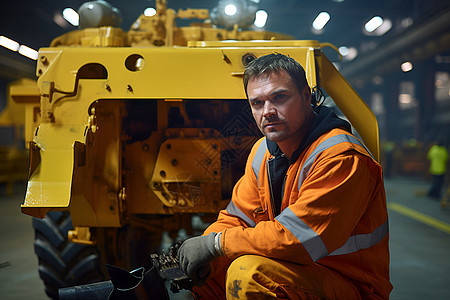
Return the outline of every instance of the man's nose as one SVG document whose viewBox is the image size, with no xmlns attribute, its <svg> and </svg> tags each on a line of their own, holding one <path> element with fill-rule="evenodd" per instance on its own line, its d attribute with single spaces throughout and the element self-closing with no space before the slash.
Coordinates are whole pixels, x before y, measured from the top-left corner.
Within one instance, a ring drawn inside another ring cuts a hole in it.
<svg viewBox="0 0 450 300">
<path fill-rule="evenodd" d="M 276 114 L 276 110 L 273 104 L 269 101 L 265 101 L 264 105 L 263 116 L 265 117 L 269 116 L 274 115 Z"/>
</svg>

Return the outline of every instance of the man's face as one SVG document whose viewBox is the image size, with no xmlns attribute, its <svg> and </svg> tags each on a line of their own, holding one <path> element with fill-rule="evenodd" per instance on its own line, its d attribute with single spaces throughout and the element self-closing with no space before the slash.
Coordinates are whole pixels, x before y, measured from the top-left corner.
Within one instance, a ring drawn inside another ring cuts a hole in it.
<svg viewBox="0 0 450 300">
<path fill-rule="evenodd" d="M 280 72 L 251 78 L 248 83 L 247 88 L 247 93 L 253 116 L 261 132 L 270 140 L 279 143 L 290 143 L 299 144 L 309 126 L 308 122 L 312 114 L 312 109 L 310 103 L 310 93 L 307 86 L 300 94 L 291 78 L 285 70 Z"/>
</svg>

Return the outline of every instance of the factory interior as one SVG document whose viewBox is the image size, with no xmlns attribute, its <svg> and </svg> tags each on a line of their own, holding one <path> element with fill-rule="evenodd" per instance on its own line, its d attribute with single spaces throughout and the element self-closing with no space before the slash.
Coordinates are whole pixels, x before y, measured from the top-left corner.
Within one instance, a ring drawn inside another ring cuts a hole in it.
<svg viewBox="0 0 450 300">
<path fill-rule="evenodd" d="M 379 162 L 382 166 L 389 219 L 390 276 L 393 287 L 390 300 L 450 299 L 450 160 L 446 159 L 446 171 L 438 196 L 430 196 L 429 191 L 433 178 L 430 170 L 429 149 L 439 143 L 448 154 L 450 143 L 450 0 L 282 0 L 131 0 L 125 1 L 107 0 L 114 9 L 115 26 L 126 32 L 135 30 L 135 40 L 139 36 L 137 19 L 153 18 L 162 3 L 175 12 L 188 9 L 208 9 L 210 19 L 203 20 L 180 18 L 176 20 L 177 27 L 188 26 L 192 22 L 209 22 L 208 26 L 236 32 L 240 30 L 235 23 L 243 21 L 245 30 L 260 32 L 273 32 L 288 36 L 288 40 L 319 41 L 324 54 L 371 110 L 377 121 L 379 138 Z M 77 12 L 86 0 L 19 0 L 0 2 L 0 238 L 0 294 L 2 299 L 12 300 L 27 299 L 49 299 L 42 277 L 40 257 L 35 254 L 37 235 L 35 217 L 25 214 L 21 207 L 31 186 L 28 180 L 39 162 L 29 156 L 37 151 L 32 141 L 37 139 L 38 114 L 47 107 L 38 105 L 46 96 L 36 88 L 39 76 L 48 76 L 40 70 L 46 63 L 42 53 L 64 41 L 61 37 L 75 30 L 83 30 Z M 133 125 L 157 126 L 148 121 L 143 121 L 137 104 L 134 112 L 138 119 Z M 321 103 L 343 113 L 325 92 Z M 170 299 L 193 299 L 189 292 L 170 293 Z M 156 41 L 144 47 L 156 47 L 163 50 L 171 45 L 159 45 Z M 163 242 L 172 243 L 177 238 L 163 234 Z M 17 97 L 12 97 L 21 87 L 25 92 Z M 222 125 L 216 125 L 218 132 L 224 132 Z M 139 140 L 140 131 L 136 129 L 134 137 Z M 98 111 L 109 108 L 98 104 Z M 197 105 L 187 111 L 192 114 Z M 96 122 L 89 118 L 89 126 Z M 132 195 L 132 185 L 127 194 Z M 84 46 L 71 46 L 78 49 Z M 53 75 L 56 81 L 59 75 Z"/>
</svg>

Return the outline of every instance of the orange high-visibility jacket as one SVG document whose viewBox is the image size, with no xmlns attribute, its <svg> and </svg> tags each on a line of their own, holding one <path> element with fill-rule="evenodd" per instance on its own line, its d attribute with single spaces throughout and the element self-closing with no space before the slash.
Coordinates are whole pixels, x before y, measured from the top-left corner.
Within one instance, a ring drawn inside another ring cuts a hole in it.
<svg viewBox="0 0 450 300">
<path fill-rule="evenodd" d="M 345 130 L 336 128 L 323 134 L 301 153 L 299 158 L 289 166 L 286 176 L 281 212 L 278 216 L 274 216 L 274 204 L 272 203 L 268 181 L 267 162 L 272 156 L 267 149 L 266 139 L 262 138 L 254 145 L 248 159 L 244 175 L 235 185 L 232 198 L 227 208 L 219 213 L 218 220 L 209 227 L 205 233 L 213 232 L 222 232 L 222 248 L 225 256 L 231 259 L 247 254 L 259 255 L 301 264 L 316 263 L 333 269 L 354 282 L 363 296 L 376 299 L 381 298 L 387 299 L 392 288 L 389 277 L 388 220 L 384 187 L 381 168 L 361 142 Z"/>
</svg>

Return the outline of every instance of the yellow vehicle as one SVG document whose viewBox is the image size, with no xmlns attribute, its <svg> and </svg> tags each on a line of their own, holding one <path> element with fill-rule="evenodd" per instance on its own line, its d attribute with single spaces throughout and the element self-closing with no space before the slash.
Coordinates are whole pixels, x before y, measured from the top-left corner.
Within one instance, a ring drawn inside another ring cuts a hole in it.
<svg viewBox="0 0 450 300">
<path fill-rule="evenodd" d="M 36 72 L 39 94 L 27 101 L 26 139 L 29 143 L 30 165 L 26 196 L 22 208 L 23 213 L 34 216 L 33 223 L 36 232 L 35 251 L 39 259 L 39 271 L 50 297 L 57 298 L 57 288 L 104 280 L 104 262 L 130 269 L 139 266 L 149 253 L 158 251 L 163 234 L 175 239 L 183 228 L 189 236 L 201 233 L 203 224 L 210 222 L 229 202 L 233 185 L 242 174 L 246 158 L 252 145 L 260 135 L 251 115 L 242 84 L 242 76 L 246 65 L 255 58 L 273 52 L 285 53 L 298 61 L 305 67 L 309 84 L 315 92 L 325 90 L 356 129 L 374 156 L 378 159 L 378 125 L 372 112 L 322 52 L 321 48 L 328 45 L 313 41 L 301 41 L 271 32 L 243 30 L 237 25 L 230 29 L 218 28 L 209 21 L 209 11 L 201 9 L 172 10 L 167 8 L 165 0 L 158 0 L 157 14 L 151 17 L 141 15 L 127 33 L 118 28 L 116 11 L 103 2 L 93 3 L 110 15 L 110 23 L 99 23 L 97 28 L 80 19 L 80 29 L 56 38 L 49 47 L 40 49 Z M 206 20 L 187 27 L 176 27 L 175 18 L 192 18 Z M 26 88 L 18 86 L 12 93 L 13 98 L 25 101 Z"/>
</svg>

